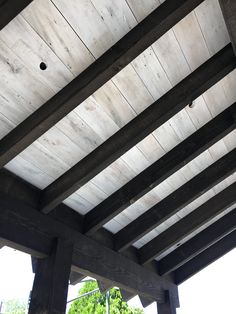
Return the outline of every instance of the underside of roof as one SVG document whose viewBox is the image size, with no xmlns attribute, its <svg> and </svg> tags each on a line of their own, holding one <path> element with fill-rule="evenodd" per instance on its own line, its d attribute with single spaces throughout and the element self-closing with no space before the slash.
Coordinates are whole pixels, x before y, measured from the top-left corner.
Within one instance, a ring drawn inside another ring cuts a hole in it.
<svg viewBox="0 0 236 314">
<path fill-rule="evenodd" d="M 228 243 L 236 243 L 236 182 L 236 84 L 236 59 L 234 51 L 236 26 L 233 11 L 236 17 L 236 7 L 231 0 L 232 13 L 223 1 L 211 0 L 183 0 L 179 1 L 139 0 L 36 0 L 23 2 L 15 10 L 2 6 L 2 11 L 9 11 L 2 20 L 0 35 L 0 164 L 3 168 L 0 172 L 0 192 L 10 196 L 19 198 L 43 213 L 51 215 L 60 211 L 60 204 L 64 203 L 72 216 L 77 217 L 83 222 L 80 232 L 101 243 L 101 231 L 109 235 L 110 247 L 123 256 L 128 255 L 127 250 L 135 250 L 140 264 L 148 266 L 154 260 L 158 261 L 160 276 L 175 271 L 177 285 L 189 277 L 188 265 L 211 247 L 231 237 Z M 32 203 L 25 195 L 16 193 L 22 183 L 37 191 L 37 201 Z M 10 193 L 6 186 L 15 175 L 24 180 Z M 190 252 L 197 242 L 200 247 Z"/>
</svg>

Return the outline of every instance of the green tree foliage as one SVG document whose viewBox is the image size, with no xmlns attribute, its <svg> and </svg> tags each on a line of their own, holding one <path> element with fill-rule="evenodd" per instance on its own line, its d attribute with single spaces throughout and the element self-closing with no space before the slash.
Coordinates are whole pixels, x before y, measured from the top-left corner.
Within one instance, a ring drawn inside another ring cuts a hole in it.
<svg viewBox="0 0 236 314">
<path fill-rule="evenodd" d="M 26 303 L 20 300 L 16 299 L 11 299 L 13 300 L 9 300 L 5 302 L 4 303 L 4 314 L 24 314 L 26 313 L 26 309 L 27 307 Z"/>
<path fill-rule="evenodd" d="M 98 290 L 98 292 L 74 301 L 71 306 L 68 313 L 71 314 L 106 314 L 106 295 L 101 294 Z M 134 308 L 129 307 L 126 302 L 124 302 L 121 295 L 119 290 L 113 287 L 110 291 L 110 314 L 142 314 L 144 313 L 142 309 Z M 90 282 L 86 282 L 83 286 L 79 291 L 79 296 L 98 288 L 97 281 L 92 281 Z"/>
</svg>

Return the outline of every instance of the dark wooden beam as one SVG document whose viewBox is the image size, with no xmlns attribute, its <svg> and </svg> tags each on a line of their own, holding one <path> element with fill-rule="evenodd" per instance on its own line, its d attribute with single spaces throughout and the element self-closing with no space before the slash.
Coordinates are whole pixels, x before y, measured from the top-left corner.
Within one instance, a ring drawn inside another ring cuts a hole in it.
<svg viewBox="0 0 236 314">
<path fill-rule="evenodd" d="M 182 109 L 231 71 L 236 67 L 236 58 L 233 53 L 232 46 L 228 45 L 222 50 L 200 67 L 158 100 L 150 106 L 96 149 L 51 184 L 43 191 L 41 201 L 41 210 L 46 213 L 86 183 L 136 144 Z"/>
<path fill-rule="evenodd" d="M 221 8 L 225 21 L 230 37 L 234 49 L 235 55 L 236 53 L 236 4 L 235 0 L 221 0 L 219 1 Z"/>
<path fill-rule="evenodd" d="M 147 263 L 161 254 L 166 250 L 171 247 L 178 243 L 199 228 L 222 212 L 227 208 L 234 204 L 236 200 L 236 182 L 210 199 L 205 203 L 189 214 L 183 218 L 139 249 L 140 254 L 140 258 L 141 264 Z"/>
<path fill-rule="evenodd" d="M 165 278 L 160 276 L 138 264 L 85 236 L 64 224 L 54 219 L 50 215 L 45 215 L 20 201 L 1 193 L 0 198 L 0 238 L 10 242 L 11 246 L 19 248 L 26 252 L 30 251 L 31 255 L 38 257 L 49 256 L 53 246 L 54 239 L 59 237 L 71 242 L 74 246 L 72 261 L 72 270 L 91 276 L 99 280 L 112 281 L 114 285 L 136 294 L 155 299 L 159 302 L 163 302 L 164 298 L 163 289 L 175 289 L 175 285 Z"/>
<path fill-rule="evenodd" d="M 220 240 L 222 238 L 236 229 L 236 208 L 234 210 L 217 221 L 185 243 L 165 257 L 159 261 L 159 272 L 161 276 L 175 270 L 176 269 L 181 266 L 213 244 Z"/>
<path fill-rule="evenodd" d="M 12 0 L 3 0 L 1 1 L 0 2 L 0 30 L 2 29 L 13 19 L 26 7 L 33 1 L 31 0 L 16 0 L 18 1 Z"/>
<path fill-rule="evenodd" d="M 120 292 L 124 301 L 127 302 L 130 300 L 134 297 L 135 297 L 135 294 L 132 293 L 123 289 L 120 289 Z"/>
<path fill-rule="evenodd" d="M 69 276 L 71 268 L 73 245 L 61 239 L 56 239 L 53 249 L 49 256 L 45 258 L 37 260 L 36 270 L 31 297 L 29 309 L 29 314 L 50 314 L 54 313 L 65 314 L 69 280 Z"/>
<path fill-rule="evenodd" d="M 49 129 L 103 85 L 153 43 L 202 2 L 204 0 L 181 0 L 177 1 L 167 0 L 127 34 L 75 79 L 42 106 L 6 136 L 0 143 L 1 148 L 0 153 L 0 168 L 17 155 Z M 230 65 L 226 61 L 227 67 Z M 6 1 L 10 3 L 14 1 Z"/>
<path fill-rule="evenodd" d="M 144 299 L 141 295 L 140 300 L 143 307 L 144 308 L 145 308 L 154 302 L 156 301 L 151 299 L 145 298 Z"/>
<path fill-rule="evenodd" d="M 84 275 L 73 271 L 71 271 L 70 276 L 70 283 L 71 285 L 75 285 L 81 282 L 81 279 L 82 281 L 85 277 Z"/>
<path fill-rule="evenodd" d="M 151 208 L 129 224 L 118 232 L 115 236 L 115 246 L 116 250 L 121 251 L 123 250 L 149 232 L 153 229 L 157 227 L 166 220 L 195 199 L 200 196 L 235 171 L 236 163 L 236 149 L 230 153 L 224 156 L 176 190 Z"/>
<path fill-rule="evenodd" d="M 175 274 L 175 281 L 178 285 L 182 283 L 215 261 L 229 252 L 233 249 L 236 248 L 236 231 L 233 231 L 233 232 L 226 236 L 192 259 L 185 264 L 183 265 L 174 272 Z"/>
<path fill-rule="evenodd" d="M 165 303 L 159 304 L 157 304 L 157 306 L 158 314 L 176 314 L 176 306 L 174 302 L 171 294 L 170 291 L 166 291 L 165 295 L 165 299 L 166 299 Z"/>
<path fill-rule="evenodd" d="M 26 204 L 37 209 L 40 190 L 16 175 L 3 168 L 0 171 L 0 192 L 6 194 L 10 197 L 16 198 L 22 201 Z M 83 216 L 73 210 L 64 204 L 61 204 L 48 214 L 51 216 L 51 217 L 73 229 L 82 233 L 83 229 Z M 114 241 L 113 234 L 107 230 L 102 227 L 100 230 L 91 236 L 92 239 L 106 247 L 114 250 Z M 131 246 L 122 254 L 134 262 L 138 263 L 138 253 L 135 247 Z M 146 266 L 155 273 L 158 273 L 157 267 L 157 263 L 154 262 Z M 5 241 L 2 243 L 6 244 Z"/>
<path fill-rule="evenodd" d="M 104 280 L 102 281 L 98 280 L 97 282 L 99 289 L 102 294 L 106 293 L 108 291 L 114 286 L 113 283 L 112 283 L 108 281 L 104 281 Z"/>
</svg>

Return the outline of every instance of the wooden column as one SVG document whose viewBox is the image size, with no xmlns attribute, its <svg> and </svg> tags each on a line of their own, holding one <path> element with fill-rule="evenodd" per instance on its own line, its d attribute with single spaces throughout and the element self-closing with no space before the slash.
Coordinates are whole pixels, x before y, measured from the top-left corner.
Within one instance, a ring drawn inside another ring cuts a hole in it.
<svg viewBox="0 0 236 314">
<path fill-rule="evenodd" d="M 158 314 L 176 314 L 176 308 L 179 307 L 179 304 L 176 304 L 175 300 L 172 296 L 169 290 L 165 291 L 165 303 L 157 303 L 157 308 Z"/>
<path fill-rule="evenodd" d="M 66 309 L 66 305 L 68 288 L 69 279 L 71 267 L 73 248 L 72 244 L 61 239 L 57 239 L 53 248 L 50 256 L 45 258 L 39 259 L 37 260 L 37 264 L 35 268 L 35 276 L 31 298 L 29 310 L 29 314 L 64 314 Z"/>
</svg>

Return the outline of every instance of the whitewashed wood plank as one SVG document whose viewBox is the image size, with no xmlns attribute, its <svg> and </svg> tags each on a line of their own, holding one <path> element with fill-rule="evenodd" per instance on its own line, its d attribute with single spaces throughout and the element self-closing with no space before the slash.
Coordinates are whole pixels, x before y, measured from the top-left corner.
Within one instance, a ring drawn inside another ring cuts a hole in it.
<svg viewBox="0 0 236 314">
<path fill-rule="evenodd" d="M 89 66 L 94 60 L 94 58 L 90 52 L 78 36 L 66 21 L 63 16 L 56 8 L 50 0 L 35 0 L 21 13 L 24 18 L 40 36 L 67 67 L 76 76 Z"/>
</svg>

